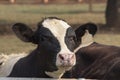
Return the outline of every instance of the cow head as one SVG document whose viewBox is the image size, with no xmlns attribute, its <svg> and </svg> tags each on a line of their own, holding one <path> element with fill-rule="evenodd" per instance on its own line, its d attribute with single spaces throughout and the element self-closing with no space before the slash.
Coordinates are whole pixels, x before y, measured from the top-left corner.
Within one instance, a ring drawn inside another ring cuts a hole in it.
<svg viewBox="0 0 120 80">
<path fill-rule="evenodd" d="M 77 46 L 80 46 L 76 48 L 78 49 L 75 50 L 75 52 L 79 49 L 83 47 L 85 47 L 93 43 L 93 41 L 94 43 L 93 38 L 97 31 L 97 27 L 96 24 L 92 23 L 86 23 L 88 24 L 84 24 L 79 27 L 75 30 L 76 35 L 78 44 Z"/>
<path fill-rule="evenodd" d="M 39 23 L 36 31 L 34 31 L 31 29 L 26 25 L 22 23 L 17 23 L 13 26 L 13 30 L 20 39 L 26 42 L 31 42 L 38 45 L 37 50 L 42 57 L 41 57 L 45 64 L 47 68 L 46 70 L 46 74 L 50 75 L 52 77 L 59 77 L 58 74 L 60 74 L 65 71 L 70 69 L 71 67 L 75 65 L 76 61 L 76 58 L 74 53 L 73 52 L 73 51 L 75 47 L 75 38 L 76 38 L 74 30 L 63 20 L 58 18 L 52 17 L 48 17 L 50 18 L 46 18 Z"/>
</svg>

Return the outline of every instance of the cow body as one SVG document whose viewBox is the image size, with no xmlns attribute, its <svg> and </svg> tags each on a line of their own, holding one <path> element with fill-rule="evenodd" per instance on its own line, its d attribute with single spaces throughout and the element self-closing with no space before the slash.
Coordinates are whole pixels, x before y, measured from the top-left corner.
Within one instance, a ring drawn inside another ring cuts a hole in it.
<svg viewBox="0 0 120 80">
<path fill-rule="evenodd" d="M 72 69 L 71 71 L 72 73 L 72 77 L 77 78 L 84 77 L 82 78 L 97 79 L 107 79 L 108 77 L 108 80 L 112 79 L 116 79 L 117 80 L 118 76 L 120 80 L 119 73 L 120 75 L 120 65 L 119 67 L 120 61 L 120 49 L 119 47 L 111 46 L 104 45 L 100 44 L 93 42 L 95 43 L 93 43 L 90 45 L 86 47 L 84 47 L 80 49 L 76 52 L 77 63 L 76 64 Z M 115 68 L 116 67 L 118 68 Z"/>
<path fill-rule="evenodd" d="M 28 26 L 22 23 L 17 23 L 14 25 L 13 26 L 13 30 L 17 36 L 19 38 L 25 42 L 31 42 L 37 45 L 37 48 L 27 55 L 13 56 L 9 56 L 6 61 L 5 60 L 1 66 L 1 68 L 2 70 L 0 72 L 1 76 L 16 77 L 35 77 L 48 78 L 52 77 L 53 78 L 60 78 L 65 71 L 71 69 L 71 67 L 75 65 L 76 61 L 75 55 L 73 52 L 75 45 L 75 34 L 72 28 L 64 21 L 60 19 L 53 17 L 48 17 L 50 18 L 46 18 L 39 23 L 36 31 L 32 31 Z M 2 74 L 4 71 L 4 69 L 7 69 L 5 73 L 6 74 Z M 8 65 L 9 64 L 11 65 Z"/>
<path fill-rule="evenodd" d="M 78 78 L 83 78 L 94 79 L 111 80 L 120 80 L 120 75 L 119 77 L 120 73 L 120 47 L 105 45 L 97 43 L 93 41 L 93 37 L 96 32 L 97 29 L 94 28 L 96 26 L 93 24 L 88 24 L 84 25 L 80 27 L 76 30 L 76 34 L 78 39 L 78 43 L 80 44 L 75 51 L 76 57 L 76 65 L 69 71 L 65 73 L 63 77 Z M 92 26 L 93 28 L 91 28 Z"/>
</svg>

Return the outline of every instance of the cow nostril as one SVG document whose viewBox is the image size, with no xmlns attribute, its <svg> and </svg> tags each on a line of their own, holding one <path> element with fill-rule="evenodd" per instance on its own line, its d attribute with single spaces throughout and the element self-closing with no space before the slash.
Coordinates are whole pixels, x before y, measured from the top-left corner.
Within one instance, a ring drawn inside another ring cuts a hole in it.
<svg viewBox="0 0 120 80">
<path fill-rule="evenodd" d="M 59 58 L 62 60 L 64 60 L 64 56 L 61 54 L 59 54 Z"/>
<path fill-rule="evenodd" d="M 73 59 L 75 56 L 76 55 L 72 55 L 71 59 Z"/>
</svg>

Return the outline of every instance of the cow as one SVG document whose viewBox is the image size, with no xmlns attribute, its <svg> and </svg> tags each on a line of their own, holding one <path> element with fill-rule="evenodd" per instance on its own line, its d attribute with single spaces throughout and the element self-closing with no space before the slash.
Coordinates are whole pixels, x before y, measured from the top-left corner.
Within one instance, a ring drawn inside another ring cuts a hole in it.
<svg viewBox="0 0 120 80">
<path fill-rule="evenodd" d="M 63 74 L 66 71 L 71 69 L 76 63 L 76 57 L 73 51 L 74 50 L 76 37 L 75 33 L 71 26 L 65 21 L 59 18 L 55 17 L 48 17 L 39 22 L 38 25 L 37 29 L 33 31 L 32 29 L 25 24 L 23 23 L 18 23 L 14 24 L 12 28 L 17 37 L 21 40 L 25 42 L 30 42 L 37 45 L 36 49 L 31 52 L 32 53 L 26 54 L 19 54 L 6 56 L 3 58 L 3 62 L 0 67 L 0 76 L 5 77 L 27 77 L 46 78 L 60 78 Z"/>
<path fill-rule="evenodd" d="M 87 23 L 83 25 L 82 25 L 75 30 L 76 35 L 77 39 L 77 43 L 78 43 L 77 47 L 74 52 L 75 52 L 76 56 L 76 65 L 70 70 L 66 72 L 63 76 L 63 77 L 68 78 L 83 78 L 92 79 L 109 80 L 120 80 L 120 47 L 110 45 L 106 45 L 98 43 L 94 41 L 94 35 L 95 35 L 97 31 L 97 27 L 96 24 L 92 23 Z"/>
</svg>

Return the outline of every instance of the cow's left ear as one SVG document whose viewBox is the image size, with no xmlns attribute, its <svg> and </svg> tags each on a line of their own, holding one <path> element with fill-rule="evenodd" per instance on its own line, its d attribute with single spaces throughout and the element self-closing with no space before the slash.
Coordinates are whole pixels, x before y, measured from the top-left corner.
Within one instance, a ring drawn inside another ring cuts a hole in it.
<svg viewBox="0 0 120 80">
<path fill-rule="evenodd" d="M 93 36 L 96 34 L 97 30 L 97 25 L 93 23 L 88 23 L 84 24 L 79 27 L 75 30 L 76 36 L 78 39 L 78 41 L 80 37 L 81 38 L 86 32 L 87 31 Z"/>
<path fill-rule="evenodd" d="M 32 38 L 34 34 L 34 33 L 31 28 L 30 28 L 26 25 L 22 23 L 17 23 L 12 26 L 12 30 L 14 31 L 18 38 L 25 42 L 34 42 L 32 41 L 33 39 Z"/>
</svg>

